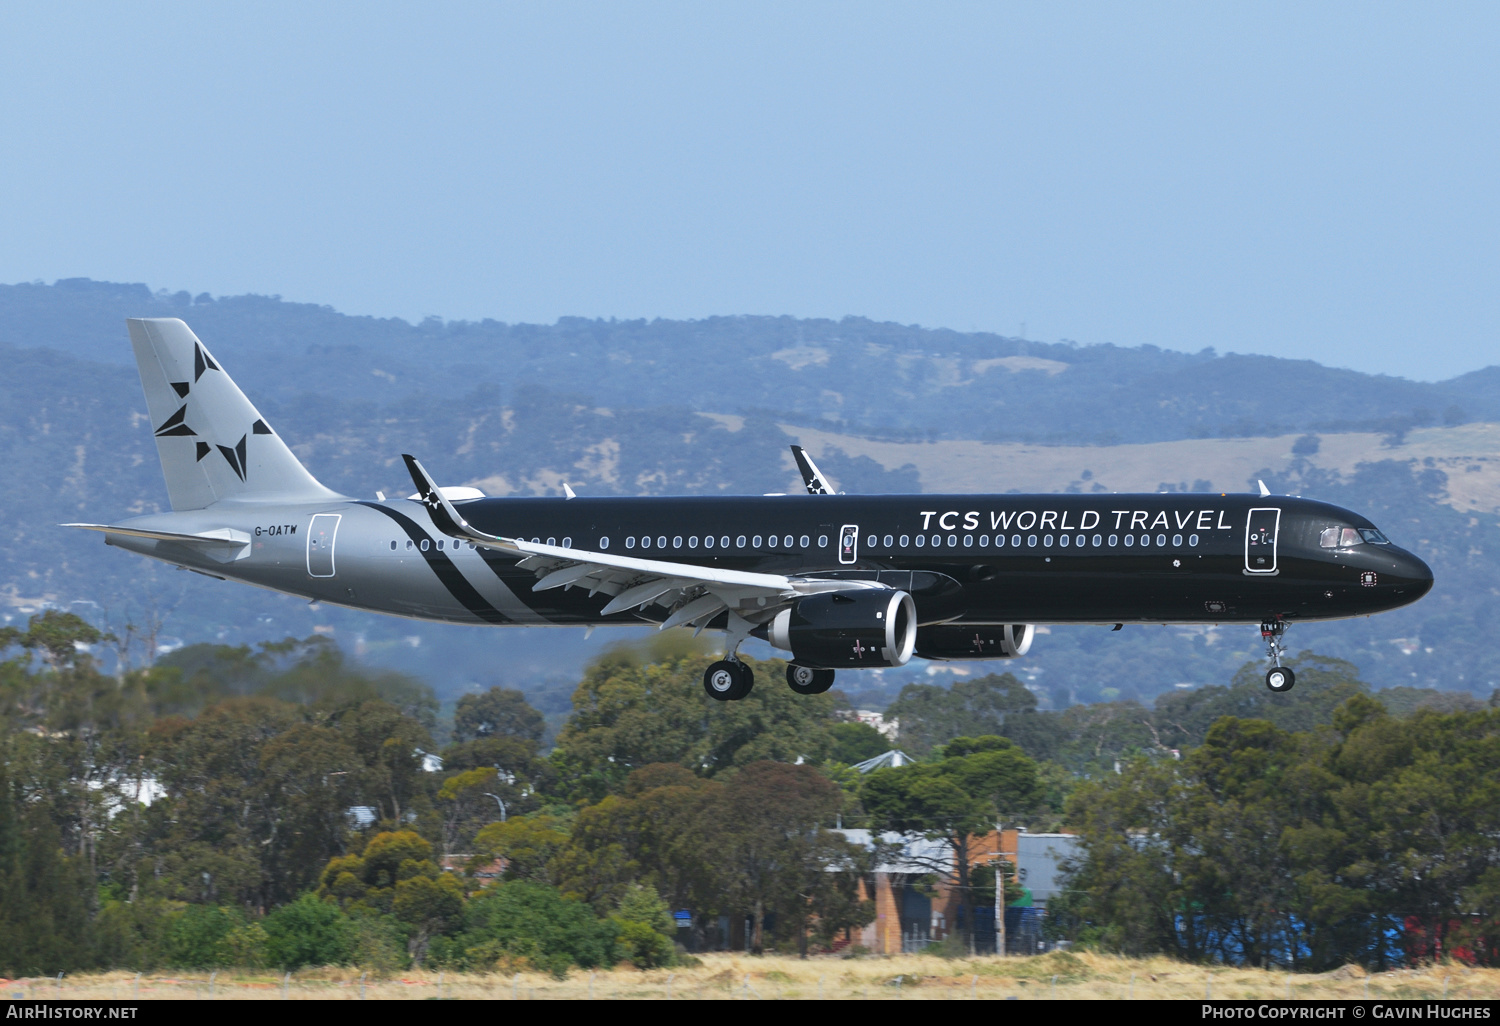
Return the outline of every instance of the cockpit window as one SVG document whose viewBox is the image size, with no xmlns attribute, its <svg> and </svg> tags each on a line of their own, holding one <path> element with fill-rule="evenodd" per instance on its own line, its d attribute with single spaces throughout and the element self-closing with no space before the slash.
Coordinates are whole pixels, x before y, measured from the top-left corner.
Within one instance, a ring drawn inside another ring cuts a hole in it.
<svg viewBox="0 0 1500 1026">
<path fill-rule="evenodd" d="M 1358 529 L 1347 527 L 1330 527 L 1320 533 L 1320 546 L 1326 548 L 1338 548 L 1354 546 L 1365 543 L 1386 545 L 1391 543 L 1378 529 Z"/>
<path fill-rule="evenodd" d="M 1320 546 L 1325 548 L 1346 547 L 1357 545 L 1363 541 L 1358 530 L 1347 527 L 1331 527 L 1322 531 L 1320 535 Z"/>
</svg>

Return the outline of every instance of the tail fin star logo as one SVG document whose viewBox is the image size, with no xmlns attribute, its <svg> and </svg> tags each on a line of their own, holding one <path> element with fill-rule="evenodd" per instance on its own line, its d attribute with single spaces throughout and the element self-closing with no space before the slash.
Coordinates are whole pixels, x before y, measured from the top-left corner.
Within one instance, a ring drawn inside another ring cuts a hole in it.
<svg viewBox="0 0 1500 1026">
<path fill-rule="evenodd" d="M 222 371 L 221 369 L 205 351 L 201 344 L 195 343 L 194 366 L 194 384 L 198 381 L 206 370 Z"/>
<path fill-rule="evenodd" d="M 187 436 L 196 437 L 196 432 L 189 426 L 185 422 L 187 408 L 185 404 L 180 408 L 158 427 L 154 434 L 158 437 L 169 436 Z"/>
<path fill-rule="evenodd" d="M 242 482 L 246 479 L 246 447 L 248 435 L 243 435 L 236 446 L 232 449 L 222 445 L 216 446 Z"/>
<path fill-rule="evenodd" d="M 274 433 L 263 419 L 256 419 L 248 432 L 243 434 L 237 444 L 232 447 L 205 441 L 186 421 L 190 394 L 205 372 L 214 371 L 222 373 L 222 369 L 200 344 L 195 342 L 193 358 L 194 366 L 192 381 L 169 381 L 168 383 L 183 404 L 156 429 L 155 437 L 190 437 L 196 439 L 195 458 L 199 463 L 216 448 L 242 483 L 247 480 L 247 440 L 249 434 L 270 435 Z"/>
</svg>

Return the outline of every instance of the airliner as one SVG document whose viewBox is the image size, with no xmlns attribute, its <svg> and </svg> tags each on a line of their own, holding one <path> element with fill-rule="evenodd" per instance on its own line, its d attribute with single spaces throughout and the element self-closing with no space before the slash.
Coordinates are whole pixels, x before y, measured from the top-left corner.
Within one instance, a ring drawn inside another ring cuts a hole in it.
<svg viewBox="0 0 1500 1026">
<path fill-rule="evenodd" d="M 837 495 L 806 453 L 793 447 L 807 493 L 763 496 L 597 497 L 487 497 L 473 487 L 444 487 L 412 454 L 403 457 L 416 489 L 406 498 L 361 499 L 338 494 L 315 480 L 182 319 L 127 320 L 172 510 L 105 524 L 64 525 L 104 533 L 105 543 L 197 572 L 329 603 L 423 620 L 491 626 L 576 626 L 643 625 L 723 632 L 726 653 L 704 672 L 703 687 L 711 698 L 732 702 L 750 694 L 755 676 L 737 651 L 752 636 L 788 654 L 786 682 L 799 695 L 825 692 L 838 670 L 902 666 L 910 660 L 990 660 L 1026 656 L 1039 624 L 1257 624 L 1268 650 L 1270 691 L 1289 691 L 1296 677 L 1282 662 L 1284 633 L 1292 623 L 1366 616 L 1414 603 L 1433 587 L 1432 570 L 1358 513 L 1306 498 L 1261 493 Z"/>
</svg>

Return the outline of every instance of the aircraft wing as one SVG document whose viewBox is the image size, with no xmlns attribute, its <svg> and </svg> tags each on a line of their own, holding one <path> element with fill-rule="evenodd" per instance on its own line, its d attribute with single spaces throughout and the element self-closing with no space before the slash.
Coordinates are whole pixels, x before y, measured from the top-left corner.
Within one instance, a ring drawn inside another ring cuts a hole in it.
<svg viewBox="0 0 1500 1026">
<path fill-rule="evenodd" d="M 753 623 L 765 622 L 788 604 L 804 596 L 824 592 L 889 587 L 878 582 L 800 578 L 619 555 L 543 544 L 481 532 L 468 523 L 414 457 L 402 454 L 421 499 L 439 530 L 453 537 L 522 557 L 518 565 L 539 575 L 533 591 L 577 586 L 610 596 L 600 613 L 606 615 L 655 604 L 671 610 L 660 629 L 691 623 L 699 628 L 726 610 Z"/>
</svg>

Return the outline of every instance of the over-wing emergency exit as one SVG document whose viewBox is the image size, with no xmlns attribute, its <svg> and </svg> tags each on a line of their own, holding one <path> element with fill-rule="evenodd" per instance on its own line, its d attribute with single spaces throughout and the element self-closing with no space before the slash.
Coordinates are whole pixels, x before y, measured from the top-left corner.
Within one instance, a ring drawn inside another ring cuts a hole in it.
<svg viewBox="0 0 1500 1026">
<path fill-rule="evenodd" d="M 1281 661 L 1283 633 L 1291 623 L 1368 615 L 1415 602 L 1433 586 L 1430 568 L 1357 513 L 1316 501 L 1285 496 L 1173 494 L 848 496 L 836 493 L 802 450 L 793 450 L 809 494 L 771 496 L 490 498 L 471 487 L 441 487 L 416 457 L 403 457 L 417 490 L 407 499 L 360 500 L 337 494 L 313 478 L 185 323 L 177 319 L 130 319 L 129 328 L 173 511 L 106 524 L 65 525 L 104 533 L 108 544 L 213 576 L 361 609 L 450 623 L 565 626 L 652 625 L 719 631 L 726 637 L 726 655 L 705 671 L 704 688 L 715 700 L 743 699 L 755 682 L 737 649 L 754 636 L 789 654 L 787 682 L 799 694 L 825 692 L 839 669 L 901 666 L 911 659 L 964 660 L 1015 657 L 1028 652 L 1036 623 L 1241 623 L 1258 625 L 1269 649 L 1268 688 L 1286 692 L 1295 680 Z"/>
</svg>

